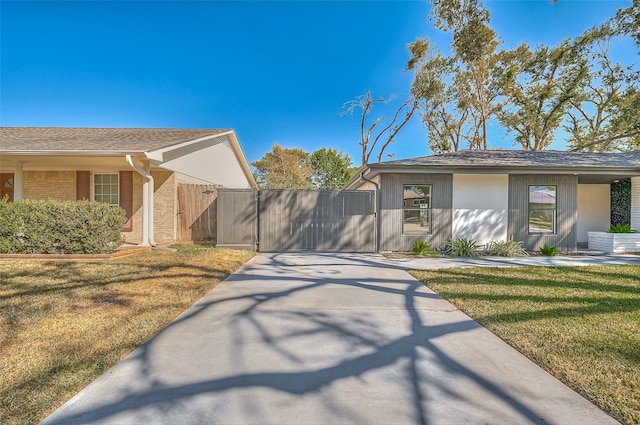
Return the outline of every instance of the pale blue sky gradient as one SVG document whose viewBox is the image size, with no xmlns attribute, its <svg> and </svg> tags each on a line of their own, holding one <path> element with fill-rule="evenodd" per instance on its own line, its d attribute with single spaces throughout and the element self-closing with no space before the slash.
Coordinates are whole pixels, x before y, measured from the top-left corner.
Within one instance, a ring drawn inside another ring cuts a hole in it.
<svg viewBox="0 0 640 425">
<path fill-rule="evenodd" d="M 403 71 L 408 55 L 405 45 L 428 35 L 445 50 L 449 40 L 426 20 L 431 5 L 426 1 L 228 1 L 179 1 L 103 2 L 89 1 L 42 2 L 0 1 L 0 126 L 113 127 L 234 128 L 249 161 L 258 160 L 276 141 L 286 147 L 299 147 L 309 151 L 322 147 L 334 147 L 349 153 L 359 166 L 359 116 L 339 116 L 344 103 L 369 90 L 376 96 L 397 96 L 387 107 L 377 107 L 372 114 L 391 118 L 394 108 L 407 96 L 413 76 Z M 546 0 L 490 0 L 485 3 L 491 14 L 491 25 L 505 41 L 505 47 L 512 47 L 522 42 L 555 44 L 611 17 L 619 8 L 631 6 L 631 0 L 562 0 L 553 6 Z M 417 116 L 388 151 L 398 159 L 429 154 L 425 132 Z M 629 40 L 616 48 L 618 56 L 627 63 L 638 63 L 637 49 Z M 495 148 L 512 148 L 511 138 L 494 128 L 490 145 Z M 564 150 L 563 140 L 557 140 L 551 147 Z"/>
</svg>

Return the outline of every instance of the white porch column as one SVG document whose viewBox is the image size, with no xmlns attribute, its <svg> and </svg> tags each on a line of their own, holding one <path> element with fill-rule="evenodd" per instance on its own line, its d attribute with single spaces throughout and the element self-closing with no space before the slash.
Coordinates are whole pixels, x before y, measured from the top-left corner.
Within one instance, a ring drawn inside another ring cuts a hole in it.
<svg viewBox="0 0 640 425">
<path fill-rule="evenodd" d="M 640 231 L 640 177 L 633 177 L 631 180 L 631 228 L 637 231 Z"/>
<path fill-rule="evenodd" d="M 13 197 L 14 201 L 18 201 L 23 199 L 23 169 L 24 161 L 17 161 L 15 165 L 14 172 L 13 193 Z"/>
</svg>

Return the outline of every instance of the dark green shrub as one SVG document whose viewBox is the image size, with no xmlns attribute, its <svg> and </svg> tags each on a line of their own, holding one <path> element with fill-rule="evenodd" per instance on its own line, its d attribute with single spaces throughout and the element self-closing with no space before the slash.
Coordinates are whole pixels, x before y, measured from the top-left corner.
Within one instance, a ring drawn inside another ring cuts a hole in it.
<svg viewBox="0 0 640 425">
<path fill-rule="evenodd" d="M 549 256 L 556 256 L 557 254 L 557 247 L 555 246 L 547 246 L 546 242 L 543 247 L 540 248 L 540 252 L 542 255 Z"/>
<path fill-rule="evenodd" d="M 0 253 L 61 254 L 91 254 L 112 252 L 123 243 L 121 230 L 127 220 L 126 212 L 118 207 L 112 207 L 103 203 L 85 201 L 23 200 L 12 203 L 1 200 L 0 205 Z"/>
<path fill-rule="evenodd" d="M 621 224 L 617 223 L 619 224 L 613 224 L 611 225 L 609 231 L 608 229 L 608 233 L 635 233 L 635 231 L 631 229 L 631 228 L 630 224 Z"/>
<path fill-rule="evenodd" d="M 482 250 L 479 244 L 475 240 L 462 237 L 457 237 L 449 240 L 445 251 L 447 255 L 458 257 L 478 257 L 482 255 Z"/>
<path fill-rule="evenodd" d="M 431 244 L 427 243 L 426 242 L 419 239 L 415 239 L 412 248 L 411 253 L 417 255 L 427 255 L 430 251 Z"/>
<path fill-rule="evenodd" d="M 631 179 L 623 179 L 618 182 L 611 184 L 611 224 L 630 224 L 631 206 Z"/>
</svg>

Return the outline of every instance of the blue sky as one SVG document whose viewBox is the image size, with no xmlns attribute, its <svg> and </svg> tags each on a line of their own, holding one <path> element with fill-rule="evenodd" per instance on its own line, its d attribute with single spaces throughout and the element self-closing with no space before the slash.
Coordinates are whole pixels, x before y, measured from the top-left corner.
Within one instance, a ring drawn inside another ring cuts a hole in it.
<svg viewBox="0 0 640 425">
<path fill-rule="evenodd" d="M 359 166 L 359 115 L 340 116 L 343 104 L 370 89 L 375 96 L 397 96 L 389 105 L 375 108 L 371 116 L 390 117 L 408 93 L 412 76 L 402 71 L 408 58 L 406 45 L 427 35 L 445 49 L 449 41 L 426 20 L 430 6 L 427 1 L 180 1 L 110 1 L 16 2 L 0 1 L 0 126 L 112 127 L 234 128 L 250 163 L 262 157 L 276 141 L 286 147 L 300 147 L 310 152 L 321 147 L 334 147 L 350 154 Z M 491 24 L 509 48 L 527 40 L 530 45 L 559 43 L 564 37 L 572 37 L 614 15 L 619 8 L 631 6 L 631 0 L 562 0 L 553 6 L 546 0 L 489 0 L 484 3 L 491 13 Z M 430 154 L 421 121 L 418 116 L 399 135 L 387 153 L 395 153 L 396 159 Z M 638 62 L 637 50 L 630 41 L 617 47 L 618 54 L 627 63 Z M 490 143 L 493 148 L 512 148 L 511 138 L 495 128 Z M 563 140 L 557 140 L 551 148 L 564 149 Z"/>
</svg>

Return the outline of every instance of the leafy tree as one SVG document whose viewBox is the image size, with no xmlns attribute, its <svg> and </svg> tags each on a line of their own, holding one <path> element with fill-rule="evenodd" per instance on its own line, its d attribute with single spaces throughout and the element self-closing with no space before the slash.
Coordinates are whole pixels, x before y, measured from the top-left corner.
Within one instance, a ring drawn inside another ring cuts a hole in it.
<svg viewBox="0 0 640 425">
<path fill-rule="evenodd" d="M 640 0 L 633 0 L 631 7 L 620 9 L 612 21 L 613 22 L 616 34 L 625 34 L 632 37 L 636 45 L 640 48 Z"/>
<path fill-rule="evenodd" d="M 387 103 L 392 99 L 376 98 L 372 98 L 370 91 L 363 95 L 359 96 L 355 99 L 347 102 L 343 105 L 343 111 L 342 115 L 351 114 L 358 108 L 362 110 L 360 123 L 361 133 L 361 139 L 360 144 L 362 151 L 362 165 L 369 163 L 370 158 L 374 153 L 377 145 L 379 149 L 376 161 L 381 162 L 384 152 L 389 145 L 395 141 L 395 137 L 398 133 L 410 120 L 418 106 L 417 100 L 411 97 L 397 109 L 392 120 L 375 134 L 374 131 L 383 118 L 379 116 L 367 129 L 367 118 L 373 107 L 377 103 Z M 398 119 L 404 111 L 404 117 L 398 125 Z M 385 141 L 380 145 L 377 143 L 386 137 Z"/>
<path fill-rule="evenodd" d="M 295 148 L 282 148 L 278 143 L 274 143 L 271 152 L 267 152 L 262 159 L 250 163 L 256 168 L 254 176 L 260 187 L 272 189 L 297 189 L 312 188 L 310 177 L 313 173 L 312 169 L 307 166 L 309 154 L 301 149 Z"/>
<path fill-rule="evenodd" d="M 640 147 L 640 88 L 638 72 L 634 72 L 633 66 L 624 67 L 619 63 L 613 63 L 610 57 L 610 50 L 621 38 L 627 35 L 613 19 L 598 27 L 594 27 L 577 38 L 576 42 L 591 65 L 588 83 L 579 89 L 576 97 L 571 101 L 572 107 L 568 112 L 569 119 L 564 128 L 571 134 L 568 142 L 570 149 L 580 151 L 603 151 L 626 150 Z"/>
<path fill-rule="evenodd" d="M 548 147 L 581 88 L 588 82 L 588 68 L 586 60 L 570 40 L 566 40 L 556 47 L 539 46 L 532 52 L 526 43 L 513 50 L 500 52 L 498 61 L 494 69 L 506 100 L 505 105 L 498 114 L 499 121 L 506 127 L 507 131 L 515 133 L 515 141 L 521 145 L 524 150 L 541 150 Z"/>
<path fill-rule="evenodd" d="M 415 73 L 413 88 L 414 95 L 422 103 L 423 121 L 429 133 L 429 139 L 432 150 L 439 152 L 460 149 L 460 141 L 466 141 L 469 148 L 488 149 L 487 123 L 499 110 L 497 85 L 493 84 L 491 70 L 496 58 L 496 49 L 500 43 L 495 31 L 489 27 L 489 13 L 478 0 L 430 0 L 433 6 L 429 17 L 434 23 L 435 27 L 451 34 L 452 38 L 451 47 L 453 52 L 453 56 L 444 56 L 436 49 L 429 48 L 429 39 L 418 40 L 409 46 L 411 57 L 406 67 Z"/>
<path fill-rule="evenodd" d="M 428 39 L 415 41 L 409 48 L 412 54 L 411 58 L 407 66 L 409 70 L 414 72 L 414 81 L 412 87 L 413 96 L 420 101 L 423 123 L 428 133 L 429 146 L 433 152 L 439 153 L 459 150 L 465 141 L 469 147 L 477 145 L 478 133 L 472 122 L 473 118 L 473 113 L 468 94 L 470 89 L 467 81 L 462 77 L 458 66 L 453 58 L 445 56 L 436 49 L 430 50 Z"/>
<path fill-rule="evenodd" d="M 333 148 L 322 148 L 313 152 L 310 156 L 308 162 L 309 167 L 314 171 L 311 176 L 311 180 L 314 187 L 320 189 L 340 189 L 345 185 L 352 175 L 351 167 L 352 161 L 348 154 L 339 151 Z"/>
</svg>

